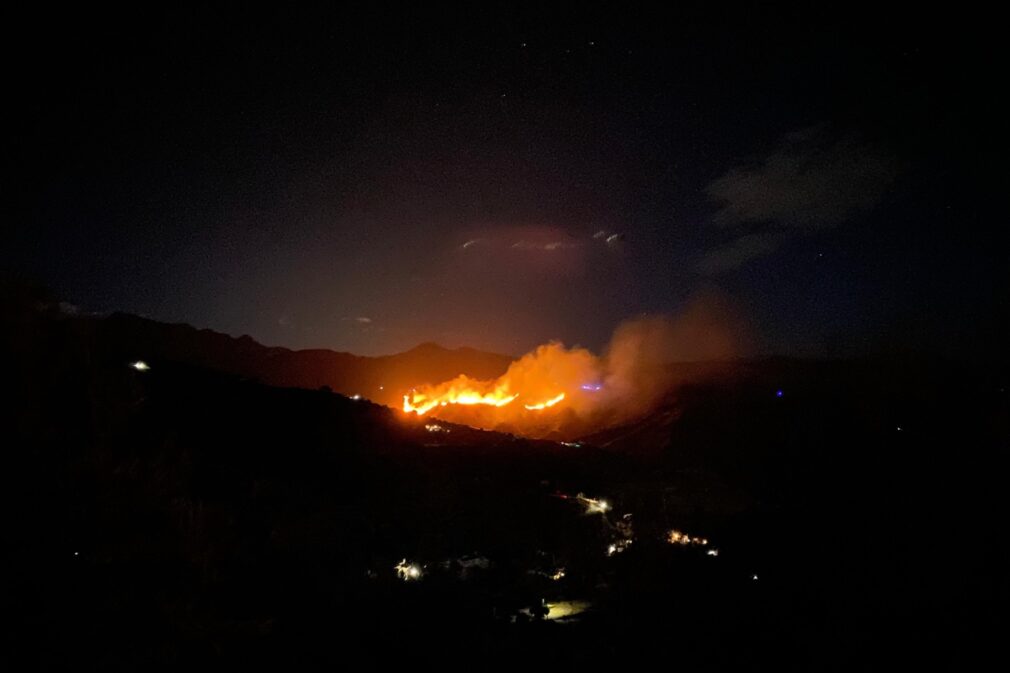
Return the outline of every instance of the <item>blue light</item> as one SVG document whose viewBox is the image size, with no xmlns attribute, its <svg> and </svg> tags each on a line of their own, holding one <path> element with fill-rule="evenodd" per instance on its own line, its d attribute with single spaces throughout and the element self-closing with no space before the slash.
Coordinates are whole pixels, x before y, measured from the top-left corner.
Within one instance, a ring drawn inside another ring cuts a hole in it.
<svg viewBox="0 0 1010 673">
<path fill-rule="evenodd" d="M 598 391 L 602 389 L 602 384 L 583 384 L 581 387 L 582 390 L 591 391 Z"/>
<path fill-rule="evenodd" d="M 781 398 L 783 397 L 783 392 L 781 389 L 776 391 L 776 397 Z"/>
</svg>

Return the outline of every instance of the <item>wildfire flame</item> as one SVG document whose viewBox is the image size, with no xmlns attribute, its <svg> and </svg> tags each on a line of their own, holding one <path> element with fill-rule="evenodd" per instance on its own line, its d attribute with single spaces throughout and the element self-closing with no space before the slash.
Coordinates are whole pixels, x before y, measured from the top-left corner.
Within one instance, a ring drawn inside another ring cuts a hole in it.
<svg viewBox="0 0 1010 673">
<path fill-rule="evenodd" d="M 553 398 L 542 403 L 531 405 L 524 405 L 527 410 L 540 410 L 551 407 L 565 399 L 565 393 L 561 393 Z"/>
<path fill-rule="evenodd" d="M 403 395 L 403 409 L 405 413 L 415 412 L 420 416 L 425 414 L 432 409 L 439 406 L 456 405 L 486 405 L 496 407 L 502 407 L 509 404 L 517 398 L 518 394 L 509 395 L 506 391 L 496 390 L 484 395 L 470 388 L 461 388 L 452 387 L 446 392 L 441 394 L 421 393 L 415 391 L 408 395 Z"/>
<path fill-rule="evenodd" d="M 482 394 L 468 390 L 454 391 L 435 397 L 421 393 L 414 393 L 403 396 L 403 410 L 408 413 L 415 412 L 420 416 L 438 406 L 446 406 L 450 404 L 469 405 L 486 405 L 496 407 L 503 407 L 518 398 L 519 394 L 504 395 L 497 391 L 492 393 Z M 523 406 L 528 410 L 541 410 L 552 407 L 565 399 L 565 393 L 561 393 L 545 402 Z"/>
<path fill-rule="evenodd" d="M 476 380 L 463 375 L 435 386 L 426 386 L 414 389 L 403 396 L 403 411 L 423 416 L 434 409 L 454 405 L 489 407 L 495 409 L 506 407 L 519 398 L 523 403 L 521 408 L 517 404 L 509 415 L 522 415 L 525 411 L 542 411 L 556 406 L 568 397 L 566 390 L 577 389 L 581 372 L 567 371 L 567 363 L 571 356 L 560 344 L 550 344 L 514 363 L 507 373 L 497 380 L 487 381 Z M 583 356 L 587 360 L 592 357 L 585 351 L 585 356 L 576 355 L 576 360 Z M 552 362 L 560 363 L 564 366 L 543 366 Z"/>
<path fill-rule="evenodd" d="M 530 436 L 572 439 L 603 427 L 614 426 L 651 412 L 669 393 L 676 381 L 668 363 L 687 361 L 724 360 L 733 354 L 732 321 L 704 303 L 693 303 L 680 318 L 647 317 L 620 325 L 602 356 L 598 356 L 581 347 L 568 348 L 558 342 L 545 343 L 511 363 L 506 372 L 494 380 L 480 380 L 461 375 L 441 383 L 420 385 L 407 391 L 401 389 L 403 412 L 418 417 L 428 414 L 447 421 Z M 399 393 L 388 401 L 398 405 Z"/>
</svg>

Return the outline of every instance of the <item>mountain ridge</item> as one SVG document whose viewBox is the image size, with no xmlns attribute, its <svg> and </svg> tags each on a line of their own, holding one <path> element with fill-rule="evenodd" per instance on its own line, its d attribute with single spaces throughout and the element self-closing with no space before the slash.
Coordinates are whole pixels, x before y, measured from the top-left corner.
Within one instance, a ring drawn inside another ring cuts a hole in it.
<svg viewBox="0 0 1010 673">
<path fill-rule="evenodd" d="M 379 356 L 365 356 L 327 349 L 309 349 L 295 350 L 284 347 L 263 345 L 248 335 L 237 337 L 183 323 L 165 323 L 117 311 L 106 317 L 73 318 L 80 321 L 81 329 L 94 337 L 106 348 L 120 351 L 142 360 L 165 360 L 205 367 L 259 381 L 268 385 L 314 389 L 326 387 L 335 392 L 349 396 L 359 395 L 382 404 L 397 406 L 405 392 L 417 385 L 451 379 L 461 374 L 480 379 L 496 378 L 505 372 L 514 358 L 467 347 L 450 349 L 428 341 L 401 353 Z"/>
</svg>

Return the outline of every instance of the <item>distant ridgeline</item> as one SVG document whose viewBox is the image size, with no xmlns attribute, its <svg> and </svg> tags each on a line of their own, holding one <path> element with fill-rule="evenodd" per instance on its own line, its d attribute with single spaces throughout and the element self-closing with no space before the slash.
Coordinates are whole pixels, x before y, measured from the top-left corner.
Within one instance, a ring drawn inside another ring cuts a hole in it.
<svg viewBox="0 0 1010 673">
<path fill-rule="evenodd" d="M 10 353 L 51 352 L 56 346 L 52 341 L 57 333 L 103 358 L 152 361 L 161 360 L 206 368 L 275 386 L 314 389 L 325 387 L 347 396 L 359 396 L 383 404 L 401 408 L 403 392 L 415 386 L 443 381 L 463 374 L 478 379 L 494 379 L 506 371 L 513 358 L 468 348 L 447 349 L 433 343 L 424 343 L 406 352 L 388 356 L 368 357 L 322 349 L 300 350 L 264 346 L 249 336 L 236 337 L 184 324 L 168 324 L 120 312 L 105 316 L 79 313 L 76 307 L 61 301 L 46 289 L 21 282 L 0 279 L 0 320 L 3 324 L 3 349 Z"/>
<path fill-rule="evenodd" d="M 401 354 L 376 357 L 368 357 L 321 349 L 301 350 L 265 346 L 246 336 L 236 338 L 206 329 L 197 329 L 187 324 L 168 324 L 121 313 L 102 318 L 81 318 L 98 339 L 102 347 L 113 349 L 130 358 L 154 360 L 160 359 L 205 367 L 256 380 L 269 385 L 315 389 L 326 386 L 335 392 L 350 396 L 358 395 L 379 403 L 400 406 L 402 391 L 419 384 L 443 380 L 463 374 L 480 379 L 495 378 L 505 372 L 513 358 L 467 348 L 449 349 L 427 342 Z"/>
</svg>

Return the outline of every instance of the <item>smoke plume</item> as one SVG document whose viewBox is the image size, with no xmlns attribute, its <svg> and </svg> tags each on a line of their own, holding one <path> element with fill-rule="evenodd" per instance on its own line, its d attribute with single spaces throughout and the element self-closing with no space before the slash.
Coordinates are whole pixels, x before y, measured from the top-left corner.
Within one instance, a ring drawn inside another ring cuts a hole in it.
<svg viewBox="0 0 1010 673">
<path fill-rule="evenodd" d="M 493 381 L 478 381 L 464 376 L 436 385 L 417 388 L 404 397 L 404 410 L 484 428 L 502 430 L 535 437 L 571 437 L 627 422 L 652 412 L 679 382 L 673 363 L 719 361 L 737 357 L 746 346 L 740 318 L 720 296 L 708 294 L 695 298 L 679 316 L 648 316 L 624 322 L 616 330 L 602 356 L 583 348 L 569 348 L 558 342 L 545 343 L 512 363 L 504 375 Z"/>
</svg>

